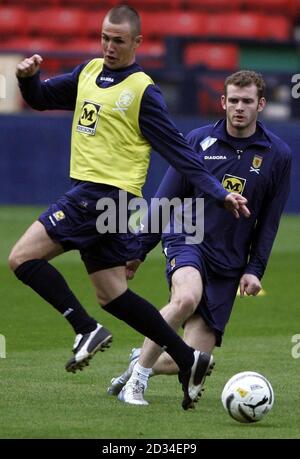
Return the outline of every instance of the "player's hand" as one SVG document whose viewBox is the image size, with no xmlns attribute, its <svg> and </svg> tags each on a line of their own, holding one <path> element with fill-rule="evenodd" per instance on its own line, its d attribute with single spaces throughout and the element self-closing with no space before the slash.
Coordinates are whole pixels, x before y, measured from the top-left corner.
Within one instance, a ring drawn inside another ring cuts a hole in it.
<svg viewBox="0 0 300 459">
<path fill-rule="evenodd" d="M 126 268 L 126 276 L 127 280 L 132 280 L 134 277 L 135 273 L 140 265 L 142 260 L 136 259 L 128 262 L 127 261 Z"/>
<path fill-rule="evenodd" d="M 244 297 L 245 293 L 248 295 L 256 296 L 260 291 L 262 287 L 260 281 L 255 275 L 246 273 L 241 277 L 239 286 L 240 290 L 240 297 Z"/>
<path fill-rule="evenodd" d="M 29 58 L 24 59 L 24 60 L 17 65 L 16 70 L 16 76 L 19 78 L 23 78 L 30 77 L 37 73 L 43 60 L 41 56 L 37 54 L 35 54 Z"/>
<path fill-rule="evenodd" d="M 247 219 L 251 215 L 249 210 L 246 205 L 247 203 L 247 199 L 237 193 L 229 193 L 226 197 L 224 203 L 224 207 L 229 211 L 237 218 L 239 218 L 240 214 L 246 217 Z"/>
</svg>

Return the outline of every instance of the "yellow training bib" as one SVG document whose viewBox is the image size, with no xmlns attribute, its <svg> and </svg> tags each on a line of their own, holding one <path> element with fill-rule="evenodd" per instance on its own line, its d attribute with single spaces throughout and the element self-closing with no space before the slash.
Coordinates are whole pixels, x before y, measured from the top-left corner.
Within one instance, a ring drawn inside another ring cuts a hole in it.
<svg viewBox="0 0 300 459">
<path fill-rule="evenodd" d="M 142 135 L 139 126 L 139 114 L 142 97 L 147 86 L 154 83 L 149 76 L 142 72 L 137 72 L 132 74 L 120 83 L 108 88 L 97 87 L 96 80 L 103 67 L 103 59 L 93 59 L 84 68 L 79 76 L 77 97 L 73 120 L 72 131 L 70 177 L 81 180 L 112 185 L 142 197 L 141 190 L 146 178 L 150 156 L 150 145 Z"/>
</svg>

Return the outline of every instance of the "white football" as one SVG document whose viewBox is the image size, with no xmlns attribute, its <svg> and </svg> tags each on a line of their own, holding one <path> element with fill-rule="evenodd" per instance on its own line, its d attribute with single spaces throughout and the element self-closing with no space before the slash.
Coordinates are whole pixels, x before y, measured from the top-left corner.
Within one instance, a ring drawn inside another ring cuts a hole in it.
<svg viewBox="0 0 300 459">
<path fill-rule="evenodd" d="M 222 392 L 221 398 L 224 408 L 232 418 L 241 423 L 251 423 L 259 421 L 271 410 L 274 402 L 274 393 L 270 382 L 262 375 L 258 373 L 250 371 L 246 371 L 233 375 L 225 385 Z"/>
</svg>

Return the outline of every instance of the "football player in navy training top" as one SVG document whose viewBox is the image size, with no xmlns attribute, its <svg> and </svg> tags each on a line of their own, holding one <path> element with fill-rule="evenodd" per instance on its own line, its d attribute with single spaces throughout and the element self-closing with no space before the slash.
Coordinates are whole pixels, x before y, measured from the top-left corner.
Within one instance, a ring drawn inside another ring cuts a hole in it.
<svg viewBox="0 0 300 459">
<path fill-rule="evenodd" d="M 37 54 L 22 61 L 17 67 L 16 73 L 23 96 L 30 106 L 38 110 L 61 109 L 74 111 L 72 130 L 70 175 L 72 180 L 72 188 L 48 208 L 28 229 L 11 251 L 9 263 L 17 278 L 29 286 L 61 313 L 74 329 L 76 336 L 73 348 L 73 355 L 66 365 L 67 371 L 75 372 L 83 368 L 98 350 L 104 350 L 112 340 L 112 334 L 88 314 L 73 293 L 60 273 L 50 264 L 50 260 L 66 251 L 74 249 L 79 251 L 103 309 L 123 321 L 167 350 L 180 368 L 182 382 L 187 403 L 197 396 L 206 373 L 212 365 L 212 356 L 208 353 L 196 351 L 184 342 L 164 320 L 154 306 L 128 289 L 126 275 L 126 260 L 138 258 L 139 241 L 127 228 L 127 214 L 125 217 L 126 229 L 124 233 L 124 221 L 118 220 L 116 232 L 100 233 L 95 226 L 101 212 L 96 208 L 100 198 L 113 200 L 118 211 L 120 190 L 127 194 L 128 198 L 139 196 L 146 177 L 151 146 L 156 150 L 196 186 L 236 216 L 249 214 L 245 198 L 238 194 L 228 193 L 199 160 L 198 155 L 180 134 L 170 119 L 165 103 L 158 88 L 135 61 L 135 52 L 142 40 L 139 14 L 129 6 L 123 5 L 111 9 L 104 18 L 101 36 L 104 59 L 94 59 L 75 68 L 74 72 L 40 82 L 39 69 L 43 59 Z"/>
<path fill-rule="evenodd" d="M 200 349 L 210 354 L 215 346 L 220 346 L 225 327 L 229 319 L 238 287 L 241 295 L 257 295 L 261 289 L 261 280 L 267 264 L 290 187 L 291 153 L 287 145 L 257 120 L 259 113 L 264 109 L 266 102 L 264 95 L 265 85 L 262 76 L 252 71 L 240 71 L 229 76 L 225 81 L 225 91 L 221 101 L 227 117 L 214 124 L 195 129 L 187 135 L 189 142 L 199 154 L 208 168 L 220 181 L 227 190 L 235 190 L 247 198 L 252 217 L 236 220 L 226 213 L 210 198 L 204 200 L 204 238 L 200 244 L 185 244 L 185 233 L 175 234 L 174 219 L 171 219 L 170 231 L 162 236 L 163 249 L 166 256 L 166 272 L 171 291 L 170 303 L 161 310 L 163 317 L 176 331 L 184 323 L 184 341 L 195 349 Z M 148 404 L 143 396 L 150 374 L 178 374 L 178 368 L 175 362 L 150 340 L 146 338 L 142 350 L 133 348 L 128 369 L 120 376 L 112 380 L 108 393 L 119 397 L 122 402 L 143 405 Z M 156 194 L 156 198 L 178 196 L 182 198 L 204 196 L 188 179 L 170 167 Z M 160 241 L 160 234 L 139 234 L 143 249 L 141 259 Z M 137 260 L 128 264 L 128 273 L 131 278 L 141 261 Z M 192 402 L 187 408 L 193 408 Z"/>
</svg>

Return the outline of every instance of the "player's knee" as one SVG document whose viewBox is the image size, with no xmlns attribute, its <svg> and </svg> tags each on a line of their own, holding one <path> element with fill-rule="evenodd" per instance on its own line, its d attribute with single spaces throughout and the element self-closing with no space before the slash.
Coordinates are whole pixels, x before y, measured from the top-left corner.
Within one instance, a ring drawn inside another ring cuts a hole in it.
<svg viewBox="0 0 300 459">
<path fill-rule="evenodd" d="M 39 257 L 33 256 L 32 256 L 28 250 L 24 246 L 17 244 L 12 248 L 12 249 L 9 255 L 8 260 L 8 264 L 11 270 L 14 271 L 20 266 L 24 263 L 32 259 L 36 259 Z"/>
<path fill-rule="evenodd" d="M 101 307 L 109 306 L 110 303 L 118 298 L 123 292 L 120 293 L 119 291 L 116 292 L 110 291 L 96 290 L 96 294 L 97 300 Z"/>
<path fill-rule="evenodd" d="M 106 306 L 111 301 L 108 295 L 105 295 L 101 292 L 96 291 L 97 302 L 98 302 L 101 307 Z"/>
<path fill-rule="evenodd" d="M 185 293 L 173 299 L 175 305 L 177 317 L 183 320 L 184 320 L 189 317 L 193 314 L 199 302 L 199 299 L 197 295 L 193 294 L 193 292 L 185 292 Z"/>
<path fill-rule="evenodd" d="M 14 271 L 22 264 L 24 260 L 23 260 L 21 255 L 17 249 L 13 248 L 10 253 L 8 259 L 8 264 L 11 270 Z"/>
</svg>

